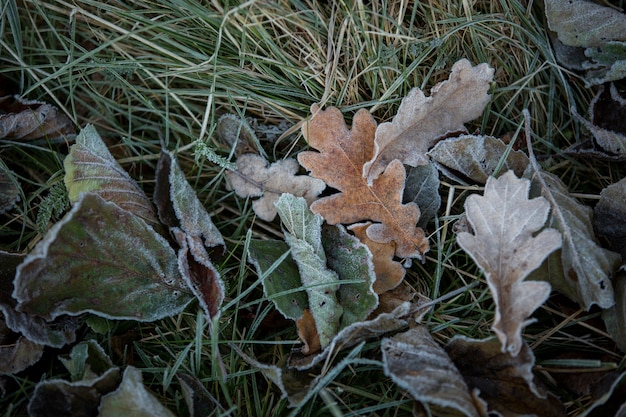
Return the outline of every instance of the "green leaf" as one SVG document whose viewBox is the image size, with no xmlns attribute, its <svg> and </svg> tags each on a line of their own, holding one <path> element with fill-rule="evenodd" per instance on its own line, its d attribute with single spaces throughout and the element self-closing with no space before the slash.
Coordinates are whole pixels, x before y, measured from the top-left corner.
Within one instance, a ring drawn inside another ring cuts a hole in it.
<svg viewBox="0 0 626 417">
<path fill-rule="evenodd" d="M 93 125 L 88 125 L 76 136 L 76 143 L 71 147 L 70 152 L 64 161 L 65 173 L 65 184 L 68 191 L 70 201 L 74 204 L 78 201 L 82 193 L 91 192 L 97 194 L 105 200 L 116 204 L 120 207 L 142 218 L 152 225 L 159 224 L 153 205 L 136 183 L 112 156 Z"/>
<path fill-rule="evenodd" d="M 69 213 L 49 231 L 45 237 L 18 268 L 13 296 L 18 302 L 19 310 L 28 314 L 41 316 L 49 320 L 64 314 L 75 315 L 88 311 L 107 318 L 151 321 L 179 313 L 191 299 L 179 271 L 176 255 L 165 239 L 158 234 L 141 219 L 94 194 L 84 193 Z"/>
<path fill-rule="evenodd" d="M 285 230 L 285 240 L 290 247 L 292 256 L 298 266 L 302 283 L 306 289 L 308 295 L 309 307 L 314 318 L 322 349 L 327 346 L 338 331 L 343 309 L 338 300 L 336 293 L 339 288 L 339 278 L 337 274 L 326 267 L 326 259 L 321 240 L 321 225 L 323 221 L 322 217 L 314 214 L 309 210 L 305 199 L 284 193 L 275 204 Z"/>
<path fill-rule="evenodd" d="M 342 329 L 354 323 L 365 320 L 378 304 L 378 297 L 373 288 L 373 284 L 376 278 L 372 261 L 372 255 L 365 245 L 352 235 L 348 234 L 342 225 L 334 226 L 327 225 L 322 228 L 322 242 L 327 258 L 327 265 L 337 273 L 341 281 L 338 294 L 343 311 L 341 318 L 340 327 Z"/>
<path fill-rule="evenodd" d="M 255 266 L 258 276 L 263 278 L 262 282 L 265 296 L 273 302 L 278 310 L 284 317 L 295 320 L 301 317 L 305 308 L 308 308 L 308 301 L 306 292 L 302 287 L 297 264 L 290 256 L 285 256 L 289 251 L 289 245 L 283 241 L 273 240 L 251 240 L 248 252 L 250 262 Z"/>
</svg>

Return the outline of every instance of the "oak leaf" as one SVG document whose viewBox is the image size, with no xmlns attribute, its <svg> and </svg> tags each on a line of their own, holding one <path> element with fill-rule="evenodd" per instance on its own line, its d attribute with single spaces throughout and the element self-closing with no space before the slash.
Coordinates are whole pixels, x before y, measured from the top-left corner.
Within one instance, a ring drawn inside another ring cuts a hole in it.
<svg viewBox="0 0 626 417">
<path fill-rule="evenodd" d="M 239 197 L 261 197 L 253 202 L 253 208 L 258 217 L 266 221 L 272 221 L 276 215 L 276 209 L 274 205 L 282 193 L 287 193 L 304 198 L 310 205 L 325 188 L 323 181 L 307 176 L 297 176 L 299 165 L 294 159 L 286 159 L 275 162 L 270 165 L 263 157 L 255 154 L 243 154 L 236 161 L 237 170 L 228 172 L 226 174 L 231 186 Z"/>
<path fill-rule="evenodd" d="M 379 223 L 371 225 L 367 230 L 368 237 L 376 242 L 383 243 L 396 242 L 396 256 L 410 258 L 420 258 L 428 249 L 428 242 L 422 229 L 415 226 L 419 218 L 419 209 L 415 203 L 402 204 L 405 175 L 405 169 L 401 162 L 396 160 L 389 165 L 381 176 L 370 185 L 362 175 L 363 164 L 371 158 L 376 127 L 375 119 L 365 110 L 361 110 L 355 115 L 352 130 L 348 129 L 339 110 L 333 107 L 321 111 L 318 105 L 313 105 L 311 109 L 313 116 L 301 129 L 310 146 L 321 152 L 301 152 L 298 156 L 298 161 L 315 176 L 341 192 L 320 199 L 312 203 L 311 210 L 320 215 L 330 224 L 349 224 L 365 220 L 371 220 Z"/>
<path fill-rule="evenodd" d="M 526 318 L 548 298 L 551 286 L 546 282 L 532 281 L 522 281 L 529 273 L 539 267 L 547 256 L 561 246 L 561 235 L 557 230 L 547 229 L 535 234 L 545 225 L 550 209 L 550 204 L 542 197 L 528 199 L 530 181 L 526 179 L 518 179 L 511 170 L 497 179 L 492 177 L 487 180 L 484 196 L 472 195 L 466 199 L 465 206 L 467 219 L 474 233 L 462 232 L 457 235 L 458 244 L 470 255 L 483 271 L 496 305 L 495 319 L 492 328 L 502 343 L 502 349 L 515 357 L 522 348 L 521 332 L 523 327 L 532 322 Z"/>
<path fill-rule="evenodd" d="M 453 65 L 449 79 L 438 84 L 431 89 L 431 96 L 427 98 L 419 88 L 412 89 L 403 100 L 393 121 L 381 124 L 376 131 L 374 156 L 363 167 L 363 175 L 370 183 L 379 176 L 393 160 L 398 159 L 403 163 L 412 166 L 428 164 L 426 152 L 440 139 L 451 132 L 466 132 L 464 124 L 480 116 L 490 99 L 488 92 L 493 79 L 494 70 L 486 64 L 474 66 L 464 58 Z"/>
</svg>

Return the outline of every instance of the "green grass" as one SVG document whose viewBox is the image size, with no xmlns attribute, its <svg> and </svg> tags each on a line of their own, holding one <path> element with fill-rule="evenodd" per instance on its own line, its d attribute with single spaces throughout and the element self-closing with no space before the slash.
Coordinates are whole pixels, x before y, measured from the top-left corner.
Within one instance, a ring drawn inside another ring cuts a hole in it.
<svg viewBox="0 0 626 417">
<path fill-rule="evenodd" d="M 117 365 L 135 365 L 143 371 L 144 381 L 176 415 L 188 415 L 176 371 L 196 375 L 212 396 L 215 416 L 277 416 L 292 413 L 278 391 L 231 348 L 232 343 L 267 364 L 283 361 L 298 339 L 293 325 L 269 329 L 263 319 L 272 312 L 253 268 L 247 262 L 244 248 L 249 237 L 280 237 L 279 223 L 265 223 L 255 218 L 249 201 L 239 199 L 225 187 L 224 168 L 194 155 L 193 141 L 202 140 L 216 155 L 228 159 L 231 151 L 216 138 L 218 116 L 229 112 L 268 127 L 286 123 L 289 128 L 275 143 L 260 135 L 258 145 L 273 161 L 307 148 L 299 130 L 313 103 L 340 107 L 348 121 L 359 108 L 370 109 L 379 123 L 391 119 L 408 90 L 416 86 L 426 90 L 447 78 L 453 62 L 466 57 L 474 64 L 486 62 L 496 69 L 492 99 L 482 118 L 467 127 L 496 137 L 515 131 L 523 124 L 522 108 L 530 109 L 535 150 L 574 192 L 596 195 L 604 187 L 622 177 L 613 164 L 568 159 L 561 150 L 582 139 L 583 132 L 570 114 L 571 105 L 584 114 L 592 94 L 577 75 L 559 67 L 549 46 L 540 4 L 514 1 L 345 1 L 203 2 L 197 0 L 149 1 L 0 1 L 0 74 L 13 81 L 20 96 L 55 104 L 79 126 L 94 123 L 114 155 L 149 194 L 154 189 L 154 169 L 162 145 L 178 151 L 179 162 L 227 242 L 227 255 L 216 264 L 227 286 L 227 295 L 219 323 L 211 328 L 194 304 L 180 315 L 154 323 L 110 322 L 102 333 L 84 325 L 81 337 L 97 339 Z M 469 284 L 468 290 L 437 305 L 424 319 L 438 341 L 444 342 L 457 333 L 479 338 L 490 336 L 494 304 L 483 280 L 474 264 L 457 246 L 451 229 L 471 188 L 442 183 L 441 192 L 443 202 L 437 230 L 431 230 L 431 248 L 425 264 L 414 264 L 405 282 L 432 299 Z M 23 191 L 17 208 L 0 217 L 0 249 L 26 253 L 42 238 L 41 230 L 60 217 L 49 196 L 63 177 L 62 164 L 69 143 L 0 141 L 0 156 L 18 176 Z M 301 416 L 411 415 L 413 401 L 381 372 L 379 344 L 372 341 L 354 352 L 343 352 L 332 361 L 338 367 L 327 371 L 316 395 L 297 411 Z M 623 359 L 591 313 L 581 312 L 560 297 L 554 297 L 536 314 L 541 320 L 528 328 L 525 336 L 541 363 L 560 349 L 583 350 L 615 365 Z M 0 401 L 6 415 L 25 415 L 26 402 L 40 378 L 69 377 L 55 357 L 69 353 L 69 349 L 49 352 L 38 366 L 5 379 L 8 392 Z M 567 402 L 569 415 L 579 414 L 589 402 L 589 395 L 576 395 L 557 387 L 547 368 L 557 366 L 549 362 L 539 367 L 539 376 Z"/>
</svg>

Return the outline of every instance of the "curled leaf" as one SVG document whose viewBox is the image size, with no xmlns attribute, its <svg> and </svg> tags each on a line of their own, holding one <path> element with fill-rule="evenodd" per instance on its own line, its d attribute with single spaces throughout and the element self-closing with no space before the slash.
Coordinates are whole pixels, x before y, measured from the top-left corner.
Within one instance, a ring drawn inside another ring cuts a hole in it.
<svg viewBox="0 0 626 417">
<path fill-rule="evenodd" d="M 561 246 L 561 238 L 559 232 L 553 229 L 547 229 L 537 233 L 545 225 L 550 209 L 550 204 L 543 198 L 527 199 L 531 181 L 524 179 L 518 179 L 511 170 L 497 179 L 492 177 L 487 180 L 484 196 L 472 195 L 466 199 L 465 206 L 467 219 L 473 229 L 473 233 L 463 232 L 457 234 L 457 242 L 470 255 L 483 271 L 496 304 L 496 313 L 492 328 L 502 343 L 502 349 L 516 356 L 522 348 L 521 332 L 523 327 L 532 322 L 526 319 L 549 297 L 550 285 L 544 282 L 532 281 L 523 281 L 532 271 L 538 267 L 549 254 Z"/>
<path fill-rule="evenodd" d="M 54 106 L 43 102 L 31 100 L 25 100 L 19 97 L 4 96 L 0 98 L 0 138 L 12 139 L 29 140 L 41 138 L 52 138 L 66 135 L 70 135 L 75 133 L 74 125 L 69 118 Z"/>
</svg>

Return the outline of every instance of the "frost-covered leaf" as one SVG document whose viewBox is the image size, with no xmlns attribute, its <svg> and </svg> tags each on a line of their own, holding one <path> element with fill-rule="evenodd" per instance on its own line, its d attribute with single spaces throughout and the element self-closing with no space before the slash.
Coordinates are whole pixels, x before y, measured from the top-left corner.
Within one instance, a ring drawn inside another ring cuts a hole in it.
<svg viewBox="0 0 626 417">
<path fill-rule="evenodd" d="M 509 170 L 513 170 L 517 176 L 522 176 L 529 163 L 528 157 L 523 152 L 513 150 L 507 151 L 507 145 L 500 139 L 488 136 L 468 135 L 463 135 L 457 138 L 451 138 L 439 142 L 428 154 L 437 164 L 444 174 L 452 179 L 461 183 L 473 183 L 484 184 L 489 176 L 493 175 L 497 167 L 499 167 L 499 175 Z"/>
<path fill-rule="evenodd" d="M 590 120 L 586 120 L 573 111 L 574 116 L 591 132 L 595 141 L 602 151 L 611 155 L 626 156 L 626 101 L 617 90 L 616 86 L 612 82 L 608 88 L 602 86 L 592 101 L 589 108 Z"/>
<path fill-rule="evenodd" d="M 142 218 L 150 224 L 154 225 L 159 224 L 154 206 L 137 184 L 119 164 L 113 157 L 93 125 L 88 125 L 76 136 L 76 143 L 72 146 L 68 155 L 64 160 L 65 174 L 65 184 L 71 203 L 76 204 L 82 193 L 90 192 L 97 194 L 105 200 L 116 204 L 121 208 Z"/>
<path fill-rule="evenodd" d="M 551 30 L 557 32 L 559 38 L 565 45 L 585 47 L 601 46 L 608 40 L 617 40 L 626 41 L 626 16 L 616 9 L 585 0 L 545 0 L 547 22 Z"/>
<path fill-rule="evenodd" d="M 497 411 L 503 416 L 519 416 L 562 417 L 566 415 L 563 405 L 552 395 L 544 393 L 535 380 L 533 369 L 535 358 L 530 348 L 524 342 L 519 354 L 515 357 L 504 351 L 499 339 L 491 338 L 482 340 L 470 339 L 463 336 L 456 336 L 445 346 L 445 350 L 460 372 L 471 390 L 479 390 L 481 398 L 486 401 L 490 412 Z"/>
<path fill-rule="evenodd" d="M 375 149 L 371 159 L 363 167 L 363 175 L 370 183 L 380 175 L 392 161 L 397 159 L 410 166 L 423 165 L 429 163 L 426 153 L 439 139 L 452 132 L 466 132 L 464 124 L 480 116 L 490 99 L 489 91 L 495 71 L 486 64 L 474 66 L 464 58 L 453 65 L 449 79 L 438 84 L 431 89 L 431 96 L 427 97 L 420 89 L 415 88 L 404 98 L 393 121 L 381 124 L 376 130 Z"/>
<path fill-rule="evenodd" d="M 349 224 L 362 221 L 381 222 L 370 225 L 367 231 L 368 238 L 380 243 L 395 242 L 397 257 L 421 258 L 428 249 L 428 242 L 422 229 L 416 226 L 419 216 L 419 208 L 414 203 L 402 204 L 404 188 L 405 172 L 404 166 L 398 160 L 391 163 L 380 177 L 371 184 L 362 175 L 362 166 L 372 155 L 376 123 L 371 115 L 363 109 L 356 113 L 351 131 L 347 127 L 340 111 L 332 107 L 322 111 L 317 104 L 310 107 L 313 116 L 301 129 L 310 146 L 320 152 L 307 151 L 299 153 L 298 160 L 315 177 L 324 180 L 326 184 L 341 192 L 317 200 L 310 206 L 313 212 L 319 214 L 330 224 Z"/>
<path fill-rule="evenodd" d="M 224 297 L 224 285 L 219 274 L 212 264 L 207 250 L 217 249 L 221 253 L 224 247 L 224 241 L 222 235 L 213 223 L 208 213 L 198 198 L 195 192 L 186 179 L 175 158 L 169 151 L 163 151 L 157 166 L 157 183 L 154 197 L 160 220 L 167 226 L 179 245 L 178 259 L 179 269 L 185 282 L 200 302 L 201 306 L 210 320 L 217 318 L 219 309 Z"/>
<path fill-rule="evenodd" d="M 96 378 L 70 382 L 58 379 L 49 379 L 38 383 L 28 405 L 28 413 L 30 417 L 56 417 L 60 416 L 89 417 L 98 416 L 98 406 L 103 395 L 110 393 L 116 389 L 122 378 L 118 368 L 111 368 Z"/>
<path fill-rule="evenodd" d="M 49 321 L 64 314 L 75 315 L 88 311 L 109 318 L 150 321 L 176 314 L 184 308 L 191 298 L 178 269 L 176 256 L 169 243 L 139 218 L 94 194 L 84 192 L 71 211 L 48 232 L 18 268 L 13 296 L 18 301 L 18 309 L 22 312 L 43 317 Z"/>
<path fill-rule="evenodd" d="M 422 165 L 410 168 L 407 172 L 405 183 L 405 188 L 403 198 L 403 203 L 414 202 L 420 209 L 420 218 L 417 225 L 425 230 L 429 222 L 434 219 L 441 205 L 441 198 L 439 194 L 439 188 L 440 184 L 438 171 L 435 165 L 431 161 L 426 165 Z"/>
<path fill-rule="evenodd" d="M 343 309 L 339 328 L 341 329 L 351 324 L 365 320 L 378 304 L 378 297 L 372 287 L 376 278 L 371 254 L 365 245 L 360 242 L 357 238 L 347 233 L 341 225 L 333 226 L 325 225 L 322 230 L 322 242 L 327 258 L 327 263 L 330 268 L 335 271 L 341 281 L 337 295 Z"/>
<path fill-rule="evenodd" d="M 543 198 L 527 199 L 531 181 L 524 179 L 518 179 L 511 170 L 497 179 L 492 177 L 487 180 L 484 196 L 472 195 L 465 200 L 465 208 L 467 219 L 473 229 L 473 233 L 463 232 L 457 234 L 457 242 L 475 261 L 484 273 L 496 305 L 495 319 L 492 328 L 502 343 L 502 349 L 516 356 L 522 348 L 521 330 L 529 323 L 528 317 L 549 297 L 550 285 L 544 282 L 534 281 L 523 281 L 531 272 L 539 266 L 549 254 L 561 246 L 561 236 L 555 229 L 548 229 L 536 234 L 545 225 L 551 205 Z"/>
<path fill-rule="evenodd" d="M 158 210 L 158 214 L 163 224 L 169 227 L 179 227 L 186 235 L 192 254 L 202 253 L 205 248 L 224 247 L 223 237 L 212 221 L 207 211 L 198 198 L 196 193 L 190 185 L 172 153 L 168 151 L 162 151 L 157 168 L 157 181 L 154 198 Z"/>
<path fill-rule="evenodd" d="M 543 196 L 554 202 L 548 225 L 555 228 L 561 232 L 563 243 L 560 253 L 560 265 L 554 265 L 558 260 L 554 260 L 555 255 L 532 277 L 549 281 L 553 288 L 579 303 L 584 309 L 589 309 L 595 304 L 604 309 L 613 305 L 614 301 L 613 289 L 610 278 L 620 262 L 620 255 L 600 247 L 596 242 L 593 231 L 592 222 L 592 209 L 583 205 L 570 195 L 566 187 L 558 177 L 546 172 L 540 173 L 548 188 L 543 188 L 537 179 L 533 178 L 531 196 Z M 549 274 L 544 268 L 550 268 Z"/>
<path fill-rule="evenodd" d="M 285 231 L 285 240 L 291 249 L 291 254 L 298 267 L 302 284 L 306 289 L 311 313 L 314 317 L 322 349 L 326 347 L 338 331 L 343 310 L 337 298 L 337 291 L 339 287 L 339 277 L 335 272 L 327 268 L 326 258 L 321 239 L 321 225 L 323 221 L 321 216 L 313 214 L 307 207 L 306 201 L 301 197 L 297 197 L 284 193 L 275 204 Z"/>
<path fill-rule="evenodd" d="M 103 374 L 108 370 L 113 367 L 113 363 L 100 345 L 99 346 L 95 340 L 91 339 L 79 343 L 73 347 L 68 358 L 59 357 L 59 359 L 70 373 L 72 381 L 90 380 L 94 379 Z"/>
<path fill-rule="evenodd" d="M 381 345 L 383 360 L 384 372 L 401 388 L 407 390 L 414 399 L 427 404 L 439 415 L 435 410 L 446 409 L 441 415 L 476 417 L 480 416 L 474 399 L 463 378 L 444 350 L 434 341 L 425 326 L 420 325 L 390 338 L 383 339 Z"/>
<path fill-rule="evenodd" d="M 255 267 L 259 277 L 263 277 L 262 283 L 265 296 L 274 303 L 278 311 L 286 318 L 296 320 L 302 316 L 304 309 L 308 307 L 307 292 L 303 289 L 297 265 L 291 256 L 283 256 L 289 253 L 290 248 L 288 244 L 282 241 L 274 240 L 251 240 L 248 253 L 250 261 Z"/>
<path fill-rule="evenodd" d="M 132 366 L 128 366 L 124 372 L 122 382 L 116 390 L 105 395 L 101 398 L 98 417 L 116 417 L 120 416 L 131 417 L 176 417 L 173 413 L 160 403 L 156 396 L 147 390 L 144 385 L 142 375 L 140 370 Z"/>
<path fill-rule="evenodd" d="M 63 316 L 51 322 L 46 322 L 42 317 L 32 316 L 23 312 L 16 310 L 17 302 L 12 296 L 14 288 L 13 284 L 17 268 L 25 259 L 27 255 L 9 253 L 0 250 L 0 310 L 2 318 L 0 322 L 4 322 L 7 328 L 18 334 L 12 336 L 16 337 L 20 334 L 30 341 L 39 345 L 45 345 L 58 348 L 75 341 L 75 332 L 80 325 L 75 318 Z M 30 357 L 34 359 L 34 355 Z"/>
<path fill-rule="evenodd" d="M 609 249 L 622 255 L 622 262 L 626 261 L 626 177 L 617 182 L 607 187 L 600 193 L 600 199 L 594 208 L 593 216 L 594 224 L 594 229 L 598 236 L 607 240 Z"/>
<path fill-rule="evenodd" d="M 186 374 L 178 373 L 177 378 L 180 382 L 183 394 L 191 417 L 203 417 L 211 415 L 214 411 L 215 407 L 212 397 L 201 381 L 194 376 Z"/>
<path fill-rule="evenodd" d="M 19 200 L 20 198 L 19 194 L 20 190 L 19 184 L 14 174 L 6 165 L 2 159 L 0 159 L 0 215 L 12 209 Z"/>
<path fill-rule="evenodd" d="M 232 114 L 224 114 L 218 119 L 216 132 L 220 140 L 231 148 L 235 148 L 235 155 L 238 157 L 244 154 L 252 154 L 257 153 L 256 149 L 259 144 L 255 133 L 244 119 L 243 121 L 239 116 Z"/>
<path fill-rule="evenodd" d="M 361 242 L 367 246 L 372 254 L 372 259 L 376 279 L 373 286 L 374 291 L 378 294 L 382 294 L 397 287 L 401 283 L 404 278 L 406 271 L 400 262 L 394 261 L 395 246 L 394 242 L 384 243 L 379 243 L 372 240 L 368 237 L 366 232 L 371 224 L 371 222 L 353 224 L 347 228 L 359 238 Z"/>
<path fill-rule="evenodd" d="M 580 417 L 603 417 L 607 416 L 624 417 L 626 416 L 626 373 L 622 372 L 616 380 L 614 381 L 609 390 L 590 406 Z"/>
<path fill-rule="evenodd" d="M 293 159 L 286 159 L 275 162 L 269 165 L 266 159 L 256 154 L 243 154 L 237 160 L 237 171 L 231 171 L 226 174 L 231 186 L 240 197 L 261 197 L 253 202 L 253 209 L 260 218 L 267 221 L 272 221 L 276 215 L 274 204 L 282 193 L 288 193 L 300 197 L 304 197 L 309 205 L 316 200 L 318 196 L 325 188 L 324 182 L 316 178 L 296 175 L 299 169 L 298 163 Z"/>
<path fill-rule="evenodd" d="M 69 118 L 54 106 L 43 102 L 23 99 L 19 97 L 4 96 L 0 98 L 0 139 L 10 139 L 29 140 L 41 138 L 53 138 L 61 136 L 71 135 L 75 133 L 74 125 Z"/>
</svg>

